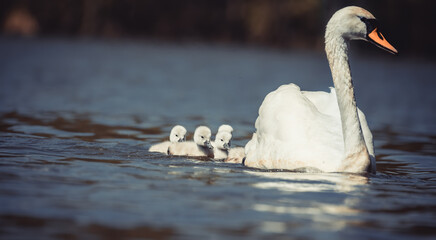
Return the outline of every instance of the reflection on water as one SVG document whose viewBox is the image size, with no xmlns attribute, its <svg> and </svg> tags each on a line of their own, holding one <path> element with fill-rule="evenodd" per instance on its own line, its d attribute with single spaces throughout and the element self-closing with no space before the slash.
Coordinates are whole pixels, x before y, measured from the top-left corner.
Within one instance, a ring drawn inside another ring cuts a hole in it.
<svg viewBox="0 0 436 240">
<path fill-rule="evenodd" d="M 266 92 L 288 80 L 289 66 L 298 65 L 291 70 L 296 77 L 304 77 L 301 69 L 313 68 L 312 64 L 319 64 L 321 70 L 312 77 L 328 77 L 328 71 L 320 57 L 302 54 L 296 59 L 275 53 L 246 50 L 210 49 L 203 47 L 109 45 L 90 43 L 70 43 L 37 41 L 16 43 L 3 40 L 1 61 L 0 119 L 0 239 L 25 239 L 42 238 L 78 239 L 197 238 L 255 238 L 392 239 L 430 239 L 436 237 L 436 136 L 431 109 L 435 98 L 429 95 L 411 119 L 407 111 L 399 112 L 396 104 L 381 114 L 382 104 L 375 105 L 366 95 L 357 95 L 373 124 L 378 174 L 336 174 L 266 171 L 246 168 L 240 165 L 193 158 L 166 156 L 146 151 L 151 144 L 167 139 L 169 131 L 174 124 L 183 124 L 191 134 L 196 125 L 207 124 L 215 132 L 220 124 L 229 123 L 235 128 L 233 145 L 242 146 L 250 139 L 257 108 Z M 369 67 L 378 67 L 359 59 L 358 76 Z M 246 77 L 255 82 L 249 92 L 238 91 L 246 83 Z M 204 93 L 194 92 L 187 85 L 214 91 Z M 407 115 L 389 125 L 387 119 Z M 395 87 L 398 91 L 411 88 L 408 84 Z M 319 86 L 317 82 L 306 79 L 308 86 Z M 402 71 L 403 79 L 397 80 L 404 84 L 408 75 Z M 373 97 L 383 100 L 374 89 Z M 267 76 L 271 77 L 271 82 L 260 81 Z M 373 77 L 384 74 L 380 68 Z M 411 101 L 418 101 L 419 97 L 411 96 Z M 206 57 L 214 56 L 213 61 L 206 61 Z M 390 91 L 389 97 L 400 98 Z M 229 57 L 239 63 L 228 63 Z M 21 68 L 14 62 L 22 60 Z M 362 83 L 357 89 L 366 90 Z M 414 82 L 421 89 L 418 78 Z M 368 80 L 369 87 L 375 83 Z M 42 56 L 40 48 L 46 50 Z M 404 128 L 406 121 L 410 127 Z"/>
<path fill-rule="evenodd" d="M 3 228 L 8 230 L 8 236 L 23 236 L 34 240 L 36 235 L 38 237 L 43 230 L 46 236 L 50 236 L 57 239 L 78 239 L 91 238 L 94 236 L 98 236 L 104 239 L 166 239 L 175 235 L 174 230 L 167 228 L 157 229 L 145 226 L 122 229 L 97 224 L 93 224 L 86 226 L 79 225 L 73 221 L 60 219 L 48 219 L 33 217 L 9 215 L 0 216 L 0 222 Z M 24 229 L 26 232 L 22 233 Z"/>
<path fill-rule="evenodd" d="M 303 173 L 295 173 L 291 174 L 288 172 L 269 172 L 265 173 L 253 172 L 253 174 L 272 179 L 275 181 L 265 182 L 255 184 L 255 187 L 262 188 L 270 188 L 277 189 L 281 191 L 298 192 L 318 192 L 322 191 L 343 192 L 355 191 L 356 187 L 364 185 L 368 183 L 368 177 L 362 175 L 350 174 L 329 174 L 323 173 L 319 174 Z"/>
<path fill-rule="evenodd" d="M 311 236 L 315 234 L 323 234 L 335 240 L 339 231 L 347 236 L 360 235 L 371 238 L 400 237 L 402 233 L 427 236 L 433 235 L 435 185 L 434 149 L 430 145 L 421 147 L 425 152 L 409 152 L 408 144 L 424 144 L 423 136 L 393 137 L 391 132 L 377 131 L 376 136 L 381 140 L 377 143 L 379 171 L 376 175 L 305 173 L 276 171 L 272 172 L 245 168 L 241 165 L 168 156 L 149 153 L 145 150 L 157 139 L 163 139 L 170 127 L 157 125 L 153 128 L 146 128 L 96 124 L 92 120 L 76 119 L 52 120 L 53 115 L 44 120 L 12 112 L 1 116 L 0 175 L 1 208 L 0 215 L 4 237 L 18 235 L 27 237 L 44 232 L 45 236 L 80 238 L 88 236 L 99 236 L 105 238 L 111 236 L 164 238 L 179 236 L 244 236 L 248 237 L 281 235 L 286 236 Z M 249 140 L 248 135 L 240 139 L 240 144 Z M 371 229 L 374 233 L 368 235 L 365 229 Z"/>
<path fill-rule="evenodd" d="M 273 181 L 263 181 L 252 185 L 256 188 L 265 189 L 275 189 L 290 194 L 307 193 L 308 195 L 324 193 L 351 193 L 365 191 L 364 187 L 368 182 L 368 177 L 362 175 L 350 174 L 318 174 L 302 173 L 276 172 L 253 172 L 254 175 L 271 179 Z M 310 218 L 317 224 L 321 224 L 331 230 L 338 231 L 347 227 L 349 221 L 341 219 L 344 217 L 357 216 L 362 212 L 357 207 L 359 199 L 352 195 L 351 197 L 343 199 L 340 202 L 328 203 L 320 201 L 314 201 L 302 205 L 291 197 L 288 199 L 282 199 L 272 204 L 260 204 L 256 203 L 252 205 L 253 210 L 270 214 L 299 216 L 305 218 Z M 279 227 L 283 223 L 277 223 L 270 227 L 275 231 L 267 230 L 271 232 L 285 232 L 285 228 Z M 336 217 L 338 219 L 333 221 Z"/>
</svg>

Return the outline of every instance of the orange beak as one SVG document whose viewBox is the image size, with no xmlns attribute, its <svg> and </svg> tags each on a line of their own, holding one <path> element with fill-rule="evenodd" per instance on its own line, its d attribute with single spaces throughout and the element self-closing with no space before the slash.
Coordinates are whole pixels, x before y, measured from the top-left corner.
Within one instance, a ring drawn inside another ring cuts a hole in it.
<svg viewBox="0 0 436 240">
<path fill-rule="evenodd" d="M 368 34 L 368 40 L 377 46 L 393 54 L 397 54 L 398 52 L 385 38 L 378 30 L 376 27 L 372 32 Z"/>
</svg>

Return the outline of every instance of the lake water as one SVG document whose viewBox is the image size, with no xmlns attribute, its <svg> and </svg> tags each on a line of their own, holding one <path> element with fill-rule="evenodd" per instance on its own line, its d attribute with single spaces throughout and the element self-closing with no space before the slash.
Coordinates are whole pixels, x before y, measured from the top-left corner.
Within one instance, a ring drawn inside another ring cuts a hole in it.
<svg viewBox="0 0 436 240">
<path fill-rule="evenodd" d="M 410 60 L 383 52 L 370 56 L 354 53 L 351 62 L 358 106 L 365 112 L 375 140 L 378 173 L 374 175 L 344 174 L 323 174 L 261 171 L 234 164 L 148 153 L 148 147 L 167 138 L 171 127 L 176 124 L 184 125 L 191 135 L 196 126 L 206 124 L 215 133 L 220 124 L 227 123 L 235 128 L 233 145 L 244 146 L 253 131 L 258 108 L 266 94 L 283 84 L 294 82 L 306 90 L 327 90 L 332 84 L 328 65 L 323 53 L 269 50 L 234 46 L 213 46 L 193 44 L 166 44 L 147 42 L 109 42 L 82 40 L 0 39 L 0 239 L 134 239 L 143 238 L 172 239 L 290 239 L 434 239 L 436 235 L 436 86 L 436 63 Z"/>
</svg>

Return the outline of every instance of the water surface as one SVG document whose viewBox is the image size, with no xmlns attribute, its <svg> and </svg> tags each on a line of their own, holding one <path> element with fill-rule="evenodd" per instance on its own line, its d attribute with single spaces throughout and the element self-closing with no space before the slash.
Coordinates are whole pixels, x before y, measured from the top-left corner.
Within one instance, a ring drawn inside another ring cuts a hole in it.
<svg viewBox="0 0 436 240">
<path fill-rule="evenodd" d="M 358 105 L 365 112 L 374 135 L 378 170 L 376 175 L 299 173 L 250 169 L 240 165 L 180 157 L 164 156 L 146 151 L 150 145 L 166 139 L 172 126 L 176 124 L 184 125 L 190 133 L 200 124 L 209 125 L 214 133 L 220 124 L 227 123 L 235 128 L 233 145 L 243 146 L 250 138 L 259 107 L 265 95 L 282 84 L 295 82 L 305 90 L 327 90 L 332 83 L 327 63 L 322 53 L 264 50 L 227 46 L 181 45 L 129 42 L 0 39 L 0 176 L 0 238 L 5 239 L 85 239 L 190 238 L 331 239 L 432 239 L 436 236 L 436 99 L 435 64 L 398 58 L 376 56 L 371 58 L 353 54 L 351 61 Z"/>
</svg>

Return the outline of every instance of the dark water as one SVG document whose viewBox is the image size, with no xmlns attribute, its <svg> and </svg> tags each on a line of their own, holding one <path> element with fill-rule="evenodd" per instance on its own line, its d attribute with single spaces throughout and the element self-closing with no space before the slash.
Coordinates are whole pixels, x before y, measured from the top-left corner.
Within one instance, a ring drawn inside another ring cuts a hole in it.
<svg viewBox="0 0 436 240">
<path fill-rule="evenodd" d="M 234 164 L 152 154 L 147 151 L 149 145 L 166 139 L 171 126 L 182 123 L 191 133 L 197 125 L 206 124 L 215 132 L 220 124 L 227 123 L 234 127 L 234 145 L 244 146 L 253 131 L 257 110 L 265 95 L 282 84 L 293 82 L 308 90 L 326 90 L 331 84 L 329 69 L 323 54 L 286 51 L 282 52 L 231 47 L 195 45 L 169 45 L 152 43 L 0 39 L 0 239 L 136 239 L 140 238 L 177 239 L 213 239 L 252 238 L 269 239 L 434 239 L 436 235 L 436 103 L 436 64 L 391 57 L 363 58 L 355 53 L 351 60 L 358 104 L 366 114 L 375 139 L 378 171 L 376 175 L 294 173 L 258 171 Z"/>
</svg>

